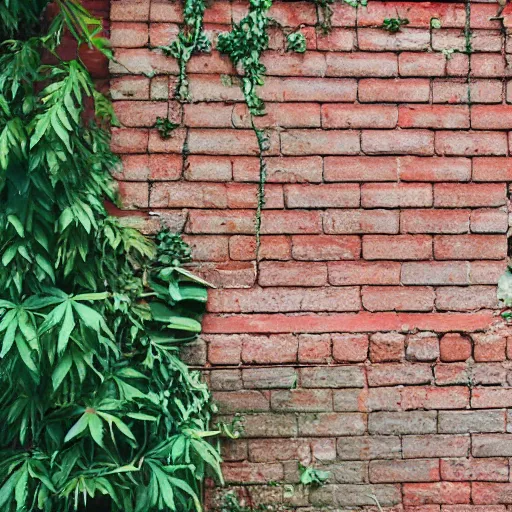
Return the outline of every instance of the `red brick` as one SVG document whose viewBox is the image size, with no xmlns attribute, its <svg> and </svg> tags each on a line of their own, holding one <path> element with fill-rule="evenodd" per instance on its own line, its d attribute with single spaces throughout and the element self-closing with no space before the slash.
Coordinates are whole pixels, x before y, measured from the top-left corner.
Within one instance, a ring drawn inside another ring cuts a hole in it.
<svg viewBox="0 0 512 512">
<path fill-rule="evenodd" d="M 280 126 L 286 128 L 310 128 L 321 127 L 320 105 L 313 103 L 302 103 L 298 104 L 294 103 L 268 103 L 265 109 L 266 115 L 254 119 L 255 125 L 260 128 Z M 236 128 L 251 128 L 251 117 L 246 106 L 241 104 L 234 106 L 231 121 Z"/>
<path fill-rule="evenodd" d="M 291 335 L 254 336 L 253 336 L 246 335 L 242 336 L 242 361 L 246 363 L 272 364 L 275 363 L 288 363 L 297 361 L 298 345 L 298 341 L 296 337 Z"/>
<path fill-rule="evenodd" d="M 261 262 L 260 266 L 259 281 L 260 285 L 265 286 L 323 286 L 327 284 L 327 267 L 325 263 L 299 262 Z"/>
<path fill-rule="evenodd" d="M 436 132 L 436 152 L 443 155 L 460 155 L 464 156 L 479 155 L 506 155 L 508 150 L 508 146 L 506 134 L 501 132 L 446 132 Z"/>
<path fill-rule="evenodd" d="M 259 255 L 260 259 L 287 260 L 291 259 L 291 245 L 290 241 L 287 237 L 277 235 L 271 236 L 262 236 L 260 240 L 260 248 Z M 256 259 L 256 240 L 254 236 L 236 235 L 230 238 L 229 245 L 230 258 L 234 260 L 250 261 Z"/>
<path fill-rule="evenodd" d="M 471 109 L 471 122 L 472 128 L 477 129 L 494 130 L 492 129 L 503 130 L 512 129 L 512 106 L 503 105 L 497 106 L 484 106 L 474 105 Z"/>
<path fill-rule="evenodd" d="M 122 47 L 131 48 L 142 47 L 146 45 L 148 41 L 148 25 L 144 23 L 111 22 L 110 42 L 115 47 Z"/>
<path fill-rule="evenodd" d="M 237 183 L 227 183 L 225 190 L 227 197 L 227 206 L 231 209 L 238 209 L 257 208 L 258 202 L 259 187 L 255 184 Z M 273 184 L 268 184 L 265 188 L 265 203 L 262 208 L 280 209 L 284 208 L 284 199 L 282 186 Z M 207 185 L 204 190 L 209 190 Z"/>
<path fill-rule="evenodd" d="M 403 448 L 404 458 L 421 458 L 444 457 L 467 457 L 470 447 L 470 439 L 469 435 L 427 435 L 425 436 L 407 436 L 403 438 Z"/>
<path fill-rule="evenodd" d="M 434 307 L 434 294 L 432 289 L 424 287 L 406 287 L 402 286 L 396 287 L 389 287 L 365 286 L 362 290 L 362 300 L 364 308 L 370 311 L 431 311 Z"/>
<path fill-rule="evenodd" d="M 381 333 L 373 334 L 370 338 L 370 358 L 373 363 L 377 362 L 399 361 L 404 357 L 405 349 L 405 336 L 401 334 L 391 332 L 393 333 Z"/>
<path fill-rule="evenodd" d="M 424 30 L 418 30 L 405 28 L 395 33 L 390 33 L 385 31 L 380 28 L 358 28 L 358 45 L 360 50 L 377 51 L 398 51 L 405 50 L 409 51 L 418 50 L 427 50 L 430 45 L 430 34 Z"/>
<path fill-rule="evenodd" d="M 479 210 L 473 210 L 471 213 L 471 231 L 475 233 L 506 233 L 508 228 L 508 215 L 506 211 L 498 209 L 483 209 Z"/>
<path fill-rule="evenodd" d="M 350 362 L 362 362 L 367 359 L 369 343 L 368 339 L 368 335 L 362 334 L 332 334 L 333 353 L 333 357 L 336 361 L 345 363 Z"/>
<path fill-rule="evenodd" d="M 116 61 L 111 61 L 110 66 L 111 73 L 118 74 L 125 74 L 130 73 L 142 75 L 153 74 L 176 75 L 179 70 L 176 60 L 167 58 L 161 51 L 154 51 L 147 48 L 120 48 L 115 51 Z"/>
<path fill-rule="evenodd" d="M 348 260 L 359 259 L 361 250 L 361 243 L 359 237 L 353 236 L 308 235 L 292 236 L 292 257 L 297 260 L 313 261 L 336 260 Z"/>
<path fill-rule="evenodd" d="M 245 390 L 240 391 L 226 392 L 217 391 L 213 393 L 213 399 L 218 405 L 220 413 L 249 412 L 262 412 L 270 410 L 269 398 L 259 391 Z"/>
<path fill-rule="evenodd" d="M 189 183 L 185 182 L 169 183 L 164 182 L 162 183 L 154 183 L 151 188 L 150 206 L 156 208 L 164 208 L 168 207 L 173 208 L 226 208 L 228 205 L 225 185 L 216 183 Z"/>
<path fill-rule="evenodd" d="M 118 184 L 122 204 L 125 209 L 146 208 L 148 207 L 149 187 L 148 183 L 142 182 L 128 182 L 120 181 Z"/>
<path fill-rule="evenodd" d="M 420 207 L 425 207 L 432 206 L 433 197 L 432 192 L 432 186 L 429 184 L 407 184 L 395 183 L 389 184 L 385 183 L 373 184 L 371 183 L 362 185 L 361 190 L 361 205 L 365 208 L 374 208 L 378 207 L 389 208 Z"/>
<path fill-rule="evenodd" d="M 179 33 L 180 29 L 179 25 L 176 23 L 151 23 L 149 30 L 150 45 L 154 47 L 161 46 L 166 46 L 176 39 Z"/>
<path fill-rule="evenodd" d="M 195 101 L 243 101 L 243 94 L 237 83 L 229 84 L 221 80 L 221 76 L 207 75 L 189 74 L 190 94 Z"/>
<path fill-rule="evenodd" d="M 298 389 L 294 390 L 279 390 L 271 391 L 271 404 L 272 410 L 280 412 L 324 412 L 332 411 L 333 406 L 332 399 L 332 390 L 328 389 Z"/>
<path fill-rule="evenodd" d="M 310 449 L 307 441 L 303 440 L 280 439 L 278 440 L 268 439 L 254 440 L 250 440 L 248 445 L 249 451 L 249 457 L 252 462 L 270 462 L 291 460 L 298 459 L 304 461 L 308 461 L 310 454 Z"/>
<path fill-rule="evenodd" d="M 476 482 L 472 484 L 472 495 L 473 503 L 481 505 L 491 505 L 497 503 L 512 504 L 512 483 L 506 483 Z M 488 510 L 486 506 L 485 512 Z"/>
<path fill-rule="evenodd" d="M 148 131 L 144 129 L 114 128 L 112 130 L 112 137 L 111 148 L 114 153 L 143 153 L 147 151 L 148 147 Z"/>
<path fill-rule="evenodd" d="M 429 155 L 433 155 L 434 151 L 434 134 L 426 130 L 382 131 L 374 130 L 364 130 L 362 133 L 362 139 L 361 146 L 363 151 L 368 154 L 392 154 Z M 443 135 L 440 131 L 437 135 Z"/>
<path fill-rule="evenodd" d="M 483 362 L 496 361 L 502 361 L 506 359 L 506 344 L 507 342 L 506 337 L 501 334 L 495 334 L 491 332 L 489 333 L 472 335 L 474 343 L 474 357 L 475 361 Z"/>
<path fill-rule="evenodd" d="M 472 345 L 469 338 L 455 333 L 450 333 L 443 336 L 440 341 L 440 356 L 442 361 L 447 362 L 465 361 L 471 357 L 472 351 Z"/>
<path fill-rule="evenodd" d="M 467 158 L 447 158 L 437 157 L 433 158 L 429 157 L 425 158 L 423 157 L 405 156 L 399 158 L 399 175 L 401 180 L 406 181 L 426 181 L 430 182 L 443 181 L 454 181 L 458 182 L 465 181 L 469 181 L 471 177 L 471 160 Z"/>
<path fill-rule="evenodd" d="M 436 289 L 436 306 L 438 310 L 461 311 L 471 311 L 485 308 L 492 309 L 497 307 L 496 288 L 491 286 L 473 286 L 471 287 L 448 287 Z"/>
<path fill-rule="evenodd" d="M 467 233 L 469 230 L 469 222 L 470 210 L 442 210 L 422 209 L 420 210 L 410 210 L 401 212 L 401 232 L 406 233 Z"/>
<path fill-rule="evenodd" d="M 381 102 L 402 103 L 406 102 L 413 103 L 417 103 L 428 102 L 430 93 L 430 83 L 428 79 L 395 79 L 391 80 L 375 79 L 362 79 L 359 83 L 359 99 L 362 103 L 375 102 Z"/>
<path fill-rule="evenodd" d="M 192 181 L 212 181 L 216 182 L 221 181 L 230 181 L 232 178 L 232 169 L 231 160 L 225 157 L 205 156 L 198 156 L 192 155 L 187 158 L 187 162 L 185 167 L 184 174 L 185 179 Z"/>
<path fill-rule="evenodd" d="M 171 137 L 167 139 L 163 139 L 160 135 L 157 130 L 150 130 L 149 135 L 148 149 L 150 153 L 169 153 L 182 155 L 185 145 L 187 134 L 185 129 L 177 128 L 172 133 Z"/>
<path fill-rule="evenodd" d="M 396 262 L 384 262 L 349 261 L 345 262 L 328 262 L 328 268 L 329 280 L 330 284 L 343 286 L 350 285 L 398 285 L 400 281 L 400 263 Z"/>
<path fill-rule="evenodd" d="M 150 173 L 149 168 L 149 155 L 145 154 L 143 155 L 124 155 L 121 157 L 122 167 L 119 173 L 115 172 L 114 177 L 119 180 L 136 181 L 147 181 Z"/>
<path fill-rule="evenodd" d="M 309 157 L 266 157 L 267 171 L 266 183 L 314 183 L 322 181 L 322 158 L 318 156 L 313 156 Z M 259 158 L 240 157 L 233 160 L 233 176 L 235 181 L 248 181 L 259 182 L 260 177 Z"/>
<path fill-rule="evenodd" d="M 502 103 L 503 85 L 501 80 L 472 80 L 469 87 L 465 80 L 454 79 L 450 80 L 434 80 L 433 85 L 433 103 L 470 103 L 469 98 L 471 96 L 471 103 Z"/>
<path fill-rule="evenodd" d="M 363 237 L 363 258 L 370 260 L 415 260 L 430 259 L 432 256 L 432 240 L 430 236 L 422 235 L 397 235 L 393 236 L 375 235 L 367 235 Z"/>
<path fill-rule="evenodd" d="M 369 473 L 371 482 L 379 483 L 426 482 L 432 482 L 440 480 L 439 467 L 439 460 L 411 460 L 374 461 L 370 462 Z"/>
<path fill-rule="evenodd" d="M 229 105 L 214 103 L 200 103 L 196 104 L 189 104 L 184 106 L 184 122 L 185 126 L 200 128 L 232 128 L 232 123 L 233 111 L 234 107 Z"/>
<path fill-rule="evenodd" d="M 505 428 L 505 412 L 498 410 L 470 410 L 466 411 L 439 411 L 438 427 L 439 432 L 450 433 L 457 433 L 504 432 Z"/>
<path fill-rule="evenodd" d="M 394 412 L 379 412 L 371 413 L 369 417 L 369 429 L 370 434 L 376 433 L 386 435 L 415 434 L 426 434 L 435 432 L 436 428 L 436 419 L 437 413 L 433 411 L 418 411 Z"/>
<path fill-rule="evenodd" d="M 357 388 L 363 388 L 365 383 L 364 372 L 362 368 L 355 366 L 348 366 L 342 365 L 340 366 L 331 366 L 309 367 L 301 369 L 301 384 L 303 388 Z"/>
<path fill-rule="evenodd" d="M 471 77 L 479 77 L 490 78 L 492 77 L 501 78 L 510 74 L 507 64 L 504 57 L 501 53 L 492 54 L 486 53 L 484 54 L 475 54 L 471 55 Z"/>
<path fill-rule="evenodd" d="M 496 284 L 506 268 L 506 261 L 475 261 L 470 263 L 470 276 L 472 284 Z"/>
<path fill-rule="evenodd" d="M 506 237 L 497 235 L 440 235 L 435 237 L 434 242 L 434 254 L 436 259 L 444 260 L 459 259 L 502 259 L 506 257 L 507 251 Z"/>
<path fill-rule="evenodd" d="M 241 359 L 241 353 L 243 337 L 238 335 L 212 335 L 208 336 L 203 336 L 208 345 L 208 360 L 211 364 L 236 365 L 240 363 Z"/>
<path fill-rule="evenodd" d="M 446 58 L 441 53 L 425 53 L 401 52 L 399 55 L 399 72 L 400 76 L 426 77 L 445 76 Z"/>
<path fill-rule="evenodd" d="M 406 340 L 406 359 L 413 361 L 418 361 L 422 362 L 435 361 L 439 358 L 439 341 L 436 333 L 422 332 L 413 335 L 409 335 Z"/>
<path fill-rule="evenodd" d="M 317 33 L 317 49 L 323 51 L 330 51 L 347 52 L 353 50 L 355 42 L 355 31 L 350 29 L 334 27 L 327 35 L 320 32 Z"/>
<path fill-rule="evenodd" d="M 149 100 L 149 79 L 145 77 L 129 76 L 124 76 L 126 77 L 112 78 L 110 82 L 110 92 L 113 100 Z"/>
<path fill-rule="evenodd" d="M 113 21 L 145 21 L 149 19 L 150 0 L 141 0 L 137 2 L 133 2 L 130 0 L 115 0 L 117 1 L 112 1 L 111 6 L 110 19 Z"/>
<path fill-rule="evenodd" d="M 325 363 L 329 362 L 331 355 L 331 338 L 328 334 L 314 335 L 304 334 L 299 336 L 299 341 L 298 358 L 300 363 Z"/>
<path fill-rule="evenodd" d="M 473 388 L 472 395 L 471 406 L 474 408 L 482 408 L 486 409 L 497 408 L 508 408 L 512 407 L 512 388 L 496 388 L 485 387 L 481 388 Z"/>
<path fill-rule="evenodd" d="M 169 91 L 169 77 L 165 76 L 157 76 L 151 80 L 150 90 L 151 100 L 166 100 L 170 98 Z"/>
<path fill-rule="evenodd" d="M 283 477 L 283 466 L 279 463 L 252 463 L 243 461 L 245 462 L 225 462 L 222 467 L 225 481 L 229 483 L 242 483 L 246 484 L 251 483 L 256 483 L 265 484 L 270 481 L 280 481 Z"/>
<path fill-rule="evenodd" d="M 445 506 L 443 512 L 506 512 L 505 505 L 488 505 L 484 506 L 474 505 L 452 505 L 450 506 Z"/>
<path fill-rule="evenodd" d="M 325 128 L 338 128 L 353 129 L 370 127 L 373 128 L 393 128 L 397 127 L 398 113 L 396 106 L 373 105 L 363 105 L 357 104 L 353 105 L 339 104 L 328 104 L 322 106 L 322 126 Z"/>
<path fill-rule="evenodd" d="M 192 250 L 192 257 L 194 261 L 226 261 L 228 258 L 228 237 L 224 236 L 184 236 L 183 238 L 190 246 Z"/>
<path fill-rule="evenodd" d="M 403 489 L 404 503 L 406 506 L 413 505 L 436 504 L 460 504 L 470 503 L 471 488 L 469 483 L 437 482 L 439 483 L 425 483 L 421 484 L 409 483 L 404 484 Z"/>
<path fill-rule="evenodd" d="M 392 53 L 380 53 L 376 54 L 368 53 L 328 53 L 326 56 L 326 76 L 341 77 L 392 77 L 398 75 L 398 65 L 397 56 Z"/>
<path fill-rule="evenodd" d="M 281 134 L 281 147 L 283 155 L 316 155 L 320 154 L 331 155 L 351 155 L 359 153 L 360 148 L 359 134 L 357 132 L 338 130 L 325 131 L 319 130 L 290 130 Z"/>
<path fill-rule="evenodd" d="M 497 158 L 489 157 L 473 158 L 473 180 L 478 181 L 512 181 L 512 160 L 507 157 Z"/>
<path fill-rule="evenodd" d="M 280 52 L 266 51 L 263 55 L 261 59 L 262 64 L 266 67 L 268 76 L 288 76 L 311 77 L 320 77 L 325 76 L 326 65 L 324 53 L 316 52 L 307 52 L 302 54 L 292 53 L 284 54 Z"/>
<path fill-rule="evenodd" d="M 195 211 L 190 211 L 186 229 L 186 233 L 201 234 L 221 234 L 225 233 L 232 234 L 251 234 L 255 232 L 254 211 L 245 211 L 241 210 L 235 211 L 203 211 L 197 210 Z"/>
<path fill-rule="evenodd" d="M 370 387 L 406 385 L 430 384 L 433 380 L 431 365 L 419 364 L 396 363 L 398 364 L 386 364 L 374 365 L 368 368 L 368 383 Z M 404 352 L 396 350 L 394 356 L 396 360 Z M 398 349 L 398 342 L 396 344 Z"/>
<path fill-rule="evenodd" d="M 405 387 L 402 391 L 402 408 L 406 410 L 413 409 L 463 409 L 469 407 L 470 399 L 470 392 L 468 388 L 464 386 L 456 387 L 411 387 Z"/>
<path fill-rule="evenodd" d="M 247 290 L 243 289 L 213 290 L 209 293 L 208 311 L 218 313 L 256 313 L 267 312 L 271 313 L 309 311 L 359 311 L 361 307 L 359 289 L 355 287 L 326 287 L 319 290 L 292 287 L 288 288 L 272 287 L 274 288 L 254 288 Z"/>
<path fill-rule="evenodd" d="M 149 167 L 150 173 L 149 178 L 150 180 L 169 181 L 175 181 L 180 179 L 183 163 L 181 155 L 173 154 L 149 154 Z"/>
<path fill-rule="evenodd" d="M 473 207 L 484 207 L 501 206 L 506 204 L 507 198 L 506 186 L 503 184 L 450 184 L 439 183 L 434 185 L 434 203 L 436 207 Z"/>
<path fill-rule="evenodd" d="M 357 82 L 353 79 L 321 78 L 310 78 L 288 77 L 282 78 L 268 77 L 264 85 L 261 90 L 261 95 L 264 100 L 271 101 L 288 101 L 292 102 L 301 101 L 328 102 L 355 102 L 357 94 Z"/>
<path fill-rule="evenodd" d="M 220 288 L 251 288 L 256 283 L 256 269 L 253 262 L 210 262 L 199 265 L 193 269 L 198 275 L 215 287 Z"/>
<path fill-rule="evenodd" d="M 446 129 L 469 128 L 470 124 L 469 117 L 469 108 L 465 106 L 443 106 L 433 105 L 425 106 L 399 106 L 398 126 L 405 128 L 423 128 Z"/>
<path fill-rule="evenodd" d="M 398 176 L 398 163 L 397 158 L 391 157 L 369 157 L 365 156 L 355 157 L 326 157 L 324 160 L 324 180 L 328 182 L 338 182 L 354 181 L 358 182 L 367 181 L 395 181 Z"/>
<path fill-rule="evenodd" d="M 262 234 L 312 234 L 321 233 L 322 225 L 322 221 L 320 212 L 310 211 L 264 211 L 262 214 L 262 223 L 261 230 Z"/>
<path fill-rule="evenodd" d="M 323 222 L 325 233 L 332 234 L 353 234 L 376 233 L 398 233 L 399 229 L 399 212 L 387 210 L 360 210 L 330 210 L 325 213 Z"/>
<path fill-rule="evenodd" d="M 471 377 L 470 373 L 471 373 L 468 363 L 459 363 L 441 363 L 437 364 L 434 370 L 435 374 L 435 380 L 436 384 L 441 386 L 462 385 L 467 385 L 470 381 Z"/>
<path fill-rule="evenodd" d="M 304 436 L 319 437 L 326 437 L 347 435 L 354 436 L 362 435 L 365 431 L 365 422 L 362 414 L 354 413 L 320 413 L 316 414 L 305 414 L 299 415 L 299 433 Z M 316 390 L 324 392 L 328 390 Z"/>
<path fill-rule="evenodd" d="M 256 138 L 252 130 L 240 130 L 194 129 L 189 132 L 188 141 L 188 150 L 194 154 L 219 155 L 257 155 L 259 150 Z M 277 134 L 271 131 L 269 134 L 270 145 L 269 154 L 275 154 L 278 146 Z"/>
<path fill-rule="evenodd" d="M 444 30 L 437 30 L 432 32 L 432 49 L 441 52 L 444 50 L 453 50 L 457 52 L 464 52 L 465 50 L 466 43 L 463 30 L 446 29 Z"/>
<path fill-rule="evenodd" d="M 287 208 L 343 208 L 358 207 L 360 200 L 360 192 L 359 185 L 355 184 L 336 184 L 314 185 L 309 184 L 307 185 L 285 185 L 284 191 Z"/>
</svg>

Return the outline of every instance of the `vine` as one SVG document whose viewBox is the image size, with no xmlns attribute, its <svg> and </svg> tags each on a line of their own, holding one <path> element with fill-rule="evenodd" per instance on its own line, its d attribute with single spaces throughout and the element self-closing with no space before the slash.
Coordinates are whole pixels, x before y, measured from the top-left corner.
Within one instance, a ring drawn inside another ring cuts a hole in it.
<svg viewBox="0 0 512 512">
<path fill-rule="evenodd" d="M 3 267 L 0 278 L 0 509 L 4 512 L 66 512 L 96 509 L 114 512 L 200 511 L 203 480 L 208 473 L 222 481 L 219 451 L 209 441 L 227 428 L 211 431 L 209 425 L 214 410 L 206 384 L 179 359 L 180 346 L 195 339 L 201 328 L 200 319 L 207 297 L 206 283 L 183 267 L 190 260 L 190 250 L 179 237 L 163 230 L 154 241 L 108 216 L 103 199 L 116 200 L 111 172 L 118 162 L 110 150 L 108 127 L 114 116 L 109 101 L 94 89 L 93 81 L 79 58 L 67 62 L 59 58 L 59 46 L 64 30 L 70 31 L 80 44 L 89 43 L 109 55 L 105 42 L 98 37 L 100 24 L 75 0 L 60 0 L 61 9 L 45 33 L 44 24 L 27 21 L 42 19 L 47 0 L 0 0 L 0 12 L 11 14 L 1 29 L 0 66 L 0 254 Z M 42 60 L 47 53 L 53 56 L 52 65 Z M 94 115 L 88 114 L 85 105 L 94 105 Z"/>
<path fill-rule="evenodd" d="M 171 56 L 177 59 L 179 66 L 178 80 L 175 95 L 180 101 L 190 101 L 189 89 L 189 85 L 186 68 L 190 59 L 195 52 L 209 52 L 211 49 L 211 43 L 204 32 L 203 25 L 204 14 L 206 9 L 205 0 L 185 0 L 183 15 L 184 19 L 184 24 L 178 35 L 178 38 L 172 42 L 170 46 L 161 46 L 160 48 L 166 56 Z"/>
</svg>

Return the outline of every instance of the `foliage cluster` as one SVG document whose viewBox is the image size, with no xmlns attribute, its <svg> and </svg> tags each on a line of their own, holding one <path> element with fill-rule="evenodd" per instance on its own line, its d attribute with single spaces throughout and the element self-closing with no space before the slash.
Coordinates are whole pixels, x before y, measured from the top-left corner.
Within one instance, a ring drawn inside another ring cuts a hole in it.
<svg viewBox="0 0 512 512">
<path fill-rule="evenodd" d="M 99 37 L 100 22 L 92 18 L 76 0 L 59 0 L 60 11 L 45 32 L 41 33 L 47 0 L 0 0 L 0 11 L 4 19 L 0 49 L 0 253 L 3 268 L 0 277 L 0 489 L 0 510 L 7 512 L 65 512 L 89 509 L 123 512 L 201 510 L 201 486 L 207 472 L 221 478 L 219 453 L 209 440 L 220 432 L 208 429 L 213 408 L 207 388 L 197 373 L 190 372 L 179 358 L 179 346 L 194 339 L 200 329 L 200 318 L 207 295 L 205 283 L 182 266 L 190 257 L 190 249 L 176 236 L 164 231 L 154 241 L 108 217 L 103 199 L 116 200 L 110 172 L 117 163 L 109 148 L 109 133 L 104 129 L 113 118 L 111 104 L 96 89 L 81 60 L 65 61 L 59 58 L 59 46 L 65 29 L 74 34 L 79 44 L 90 44 L 109 55 L 105 41 Z"/>
</svg>

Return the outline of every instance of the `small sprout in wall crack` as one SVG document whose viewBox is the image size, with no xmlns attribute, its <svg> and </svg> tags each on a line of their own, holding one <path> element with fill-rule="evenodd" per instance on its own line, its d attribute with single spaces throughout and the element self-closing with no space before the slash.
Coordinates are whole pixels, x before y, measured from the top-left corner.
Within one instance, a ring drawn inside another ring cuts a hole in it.
<svg viewBox="0 0 512 512">
<path fill-rule="evenodd" d="M 409 24 L 409 20 L 405 18 L 398 17 L 396 18 L 385 18 L 381 27 L 382 28 L 390 33 L 396 33 L 400 31 L 402 27 Z"/>
<path fill-rule="evenodd" d="M 300 483 L 306 486 L 319 487 L 324 486 L 330 476 L 330 472 L 328 471 L 320 470 L 310 466 L 304 466 L 301 464 L 299 464 L 300 476 Z"/>
<path fill-rule="evenodd" d="M 458 50 L 456 50 L 452 48 L 448 48 L 450 49 L 445 49 L 441 50 L 441 52 L 445 57 L 447 60 L 451 60 L 453 56 L 453 54 Z"/>
<path fill-rule="evenodd" d="M 383 512 L 383 510 L 377 497 L 373 494 L 374 495 L 366 495 L 374 501 L 379 511 L 379 512 Z"/>
<path fill-rule="evenodd" d="M 155 127 L 158 131 L 162 139 L 169 139 L 172 133 L 179 125 L 171 121 L 167 118 L 158 117 L 155 123 Z"/>
<path fill-rule="evenodd" d="M 441 20 L 438 18 L 431 18 L 430 23 L 430 27 L 433 29 L 440 29 L 442 26 Z"/>
<path fill-rule="evenodd" d="M 291 33 L 287 37 L 287 46 L 286 51 L 292 51 L 298 53 L 306 53 L 306 39 L 304 35 L 299 31 Z"/>
</svg>

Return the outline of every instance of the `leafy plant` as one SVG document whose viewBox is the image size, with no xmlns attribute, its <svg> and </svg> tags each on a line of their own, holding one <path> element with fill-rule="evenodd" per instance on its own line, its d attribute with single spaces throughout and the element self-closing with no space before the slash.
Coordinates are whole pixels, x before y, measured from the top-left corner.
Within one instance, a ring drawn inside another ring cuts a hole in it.
<svg viewBox="0 0 512 512">
<path fill-rule="evenodd" d="M 179 34 L 177 39 L 168 46 L 160 47 L 165 55 L 172 56 L 178 60 L 179 66 L 179 72 L 176 93 L 177 100 L 185 101 L 190 101 L 189 90 L 189 84 L 186 71 L 187 63 L 195 52 L 209 52 L 211 49 L 211 43 L 207 37 L 203 29 L 203 20 L 206 7 L 204 0 L 184 0 L 184 9 L 183 14 L 184 20 L 184 24 Z"/>
<path fill-rule="evenodd" d="M 333 10 L 331 6 L 336 0 L 313 0 L 315 4 L 317 13 L 317 29 L 322 31 L 322 33 L 327 34 L 331 32 L 332 28 L 332 22 Z M 343 2 L 355 8 L 362 6 L 366 6 L 368 4 L 368 0 L 343 0 Z"/>
<path fill-rule="evenodd" d="M 241 504 L 239 498 L 234 492 L 230 491 L 224 495 L 221 507 L 220 512 L 261 512 L 265 511 L 274 510 L 274 507 L 268 507 L 264 505 L 260 505 L 256 507 L 250 505 L 246 506 Z"/>
<path fill-rule="evenodd" d="M 330 476 L 330 472 L 326 471 L 320 470 L 311 466 L 304 466 L 301 464 L 299 464 L 300 477 L 300 481 L 302 485 L 317 487 L 322 486 L 326 483 Z"/>
<path fill-rule="evenodd" d="M 409 24 L 409 20 L 405 18 L 402 18 L 398 15 L 397 18 L 388 18 L 384 19 L 382 27 L 385 30 L 391 33 L 396 33 L 400 31 L 402 27 Z"/>
<path fill-rule="evenodd" d="M 430 27 L 433 29 L 440 29 L 442 26 L 441 20 L 438 18 L 431 18 L 430 23 Z"/>
<path fill-rule="evenodd" d="M 162 139 L 166 139 L 170 138 L 172 133 L 179 125 L 171 121 L 167 118 L 157 117 L 155 124 L 155 126 L 159 133 Z"/>
<path fill-rule="evenodd" d="M 29 38 L 9 39 L 0 44 L 0 255 L 3 267 L 0 277 L 0 473 L 0 510 L 7 512 L 68 512 L 90 506 L 115 512 L 200 511 L 203 478 L 210 473 L 222 481 L 218 449 L 210 443 L 221 431 L 208 428 L 213 408 L 207 388 L 197 372 L 190 372 L 179 358 L 180 346 L 196 337 L 207 296 L 206 283 L 182 266 L 190 259 L 190 250 L 178 236 L 163 230 L 154 241 L 108 217 L 103 199 L 116 199 L 110 171 L 118 162 L 110 151 L 107 127 L 114 117 L 109 101 L 96 90 L 81 60 L 62 61 L 57 51 L 64 28 L 85 41 L 94 40 L 97 23 L 75 0 L 66 1 L 46 34 L 37 34 L 35 24 Z M 47 2 L 27 2 L 27 7 L 14 0 L 3 0 L 2 5 L 16 21 L 8 25 L 14 36 L 27 36 L 25 20 L 40 17 Z M 42 60 L 43 52 L 53 54 L 52 65 Z"/>
<path fill-rule="evenodd" d="M 304 35 L 299 31 L 288 34 L 287 39 L 287 51 L 292 51 L 298 53 L 306 53 L 306 39 Z"/>
</svg>

